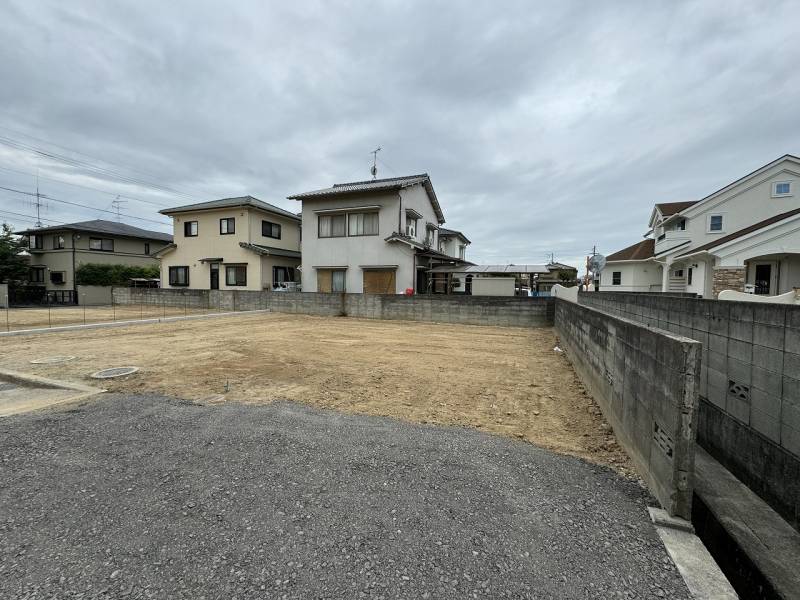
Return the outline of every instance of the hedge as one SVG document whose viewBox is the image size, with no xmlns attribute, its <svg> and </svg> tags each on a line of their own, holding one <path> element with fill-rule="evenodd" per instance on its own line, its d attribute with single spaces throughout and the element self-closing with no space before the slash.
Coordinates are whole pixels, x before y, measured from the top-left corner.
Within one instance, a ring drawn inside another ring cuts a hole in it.
<svg viewBox="0 0 800 600">
<path fill-rule="evenodd" d="M 157 279 L 161 276 L 159 266 L 133 266 L 117 264 L 103 264 L 87 263 L 79 266 L 76 271 L 76 284 L 81 285 L 108 286 L 127 286 L 131 278 L 153 278 Z"/>
</svg>

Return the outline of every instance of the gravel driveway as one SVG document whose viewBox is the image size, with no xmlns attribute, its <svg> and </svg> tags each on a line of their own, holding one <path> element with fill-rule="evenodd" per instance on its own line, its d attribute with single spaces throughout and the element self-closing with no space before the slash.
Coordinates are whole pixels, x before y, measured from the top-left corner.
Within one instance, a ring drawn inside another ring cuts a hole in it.
<svg viewBox="0 0 800 600">
<path fill-rule="evenodd" d="M 350 416 L 295 404 L 200 406 L 154 396 L 110 395 L 78 406 L 0 419 L 0 598 L 303 598 L 691 598 L 651 526 L 646 511 L 647 495 L 635 484 L 610 471 L 573 458 L 555 455 L 528 444 L 467 429 L 414 425 L 385 418 Z"/>
</svg>

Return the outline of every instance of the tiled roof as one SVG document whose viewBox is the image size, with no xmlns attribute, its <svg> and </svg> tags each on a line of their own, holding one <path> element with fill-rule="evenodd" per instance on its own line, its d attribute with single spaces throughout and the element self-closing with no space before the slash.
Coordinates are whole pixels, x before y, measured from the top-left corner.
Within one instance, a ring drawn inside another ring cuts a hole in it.
<svg viewBox="0 0 800 600">
<path fill-rule="evenodd" d="M 38 228 L 15 232 L 21 235 L 28 235 L 64 231 L 76 231 L 145 239 L 172 242 L 173 236 L 170 234 L 143 229 L 123 223 L 103 220 L 90 220 L 92 221 L 79 222 Z"/>
<path fill-rule="evenodd" d="M 649 238 L 621 250 L 606 257 L 608 262 L 631 260 L 644 260 L 654 257 L 655 239 Z"/>
<path fill-rule="evenodd" d="M 158 212 L 162 214 L 169 215 L 176 213 L 236 207 L 250 207 L 277 214 L 297 221 L 301 221 L 299 217 L 293 213 L 248 195 L 248 196 L 228 198 L 164 209 Z"/>
<path fill-rule="evenodd" d="M 800 214 L 800 207 L 774 216 L 732 233 L 699 247 L 692 249 L 688 252 L 680 256 L 684 256 L 695 253 L 708 250 L 756 231 L 770 225 Z"/>
<path fill-rule="evenodd" d="M 656 204 L 656 206 L 664 217 L 671 216 L 684 210 L 696 204 L 699 201 L 685 201 L 679 202 L 662 203 Z"/>
<path fill-rule="evenodd" d="M 239 242 L 240 247 L 256 252 L 257 254 L 269 256 L 279 256 L 300 259 L 302 254 L 298 251 L 286 249 L 243 242 Z"/>
<path fill-rule="evenodd" d="M 408 176 L 334 184 L 332 187 L 320 189 L 289 196 L 289 199 L 299 200 L 315 198 L 333 197 L 348 194 L 375 191 L 393 191 L 419 184 L 423 185 L 428 193 L 440 224 L 444 222 L 444 217 L 431 183 L 430 178 L 427 173 Z"/>
<path fill-rule="evenodd" d="M 439 236 L 459 236 L 468 243 L 471 243 L 469 239 L 460 231 L 439 227 Z"/>
</svg>

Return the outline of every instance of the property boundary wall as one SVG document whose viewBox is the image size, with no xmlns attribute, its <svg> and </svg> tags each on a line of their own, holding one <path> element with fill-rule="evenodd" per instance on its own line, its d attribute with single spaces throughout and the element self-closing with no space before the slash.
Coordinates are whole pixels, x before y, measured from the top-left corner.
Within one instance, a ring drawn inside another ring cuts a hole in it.
<svg viewBox="0 0 800 600">
<path fill-rule="evenodd" d="M 690 520 L 693 491 L 695 435 L 701 343 L 566 300 L 556 298 L 554 323 L 560 340 L 575 370 L 601 408 L 620 442 L 631 457 L 653 493 L 670 515 Z"/>
<path fill-rule="evenodd" d="M 700 399 L 696 440 L 704 449 L 762 498 L 796 529 L 800 528 L 800 306 L 683 298 L 622 292 L 579 293 L 578 302 L 583 305 L 696 340 L 702 343 L 702 364 L 699 381 Z"/>
<path fill-rule="evenodd" d="M 268 310 L 278 312 L 324 316 L 347 316 L 361 318 L 452 323 L 476 325 L 529 327 L 552 327 L 554 306 L 552 298 L 510 297 L 480 297 L 457 295 L 398 295 L 255 291 L 127 288 L 118 287 L 113 290 L 114 302 L 120 304 L 160 305 L 227 311 Z"/>
</svg>

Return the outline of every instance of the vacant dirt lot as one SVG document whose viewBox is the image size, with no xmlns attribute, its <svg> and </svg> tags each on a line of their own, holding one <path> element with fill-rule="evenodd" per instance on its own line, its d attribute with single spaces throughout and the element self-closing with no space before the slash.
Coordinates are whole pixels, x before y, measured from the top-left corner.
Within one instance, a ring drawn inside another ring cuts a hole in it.
<svg viewBox="0 0 800 600">
<path fill-rule="evenodd" d="M 619 448 L 597 408 L 585 392 L 563 354 L 553 351 L 556 341 L 553 329 L 503 328 L 341 318 L 326 318 L 272 313 L 183 322 L 0 339 L 0 367 L 52 377 L 97 384 L 87 376 L 102 368 L 135 365 L 142 371 L 123 380 L 103 382 L 108 390 L 140 393 L 153 392 L 210 403 L 232 401 L 258 403 L 287 399 L 347 412 L 389 416 L 416 422 L 467 426 L 522 439 L 553 450 L 612 466 L 622 473 L 632 473 L 628 457 Z M 77 360 L 59 365 L 32 365 L 30 360 L 62 354 L 77 355 Z"/>
<path fill-rule="evenodd" d="M 215 309 L 195 309 L 179 307 L 167 307 L 155 305 L 134 305 L 112 306 L 71 307 L 57 306 L 49 308 L 11 308 L 10 310 L 0 309 L 0 331 L 10 330 L 15 331 L 26 329 L 55 327 L 69 325 L 145 319 L 175 316 L 182 316 L 186 314 L 202 314 L 219 312 Z"/>
</svg>

